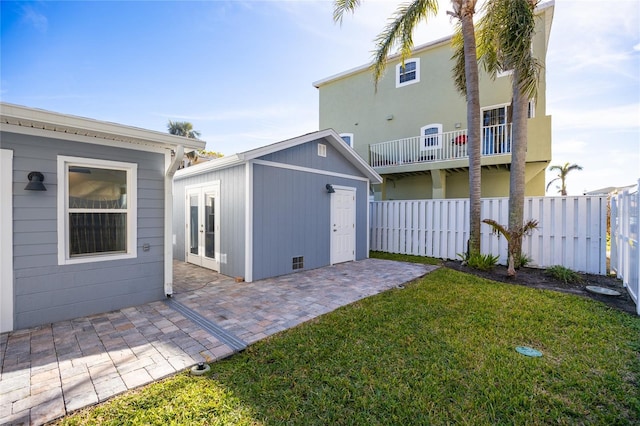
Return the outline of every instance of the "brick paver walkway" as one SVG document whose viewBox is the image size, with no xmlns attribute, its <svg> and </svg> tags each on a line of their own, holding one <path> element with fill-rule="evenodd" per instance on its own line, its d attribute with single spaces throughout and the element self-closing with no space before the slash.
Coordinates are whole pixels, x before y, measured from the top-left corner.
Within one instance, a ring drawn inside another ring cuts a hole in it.
<svg viewBox="0 0 640 426">
<path fill-rule="evenodd" d="M 210 329 L 201 326 L 161 301 L 120 310 L 8 333 L 0 334 L 0 424 L 42 424 L 83 407 L 97 403 L 118 394 L 180 371 L 202 361 L 212 362 L 233 354 L 234 349 L 212 334 Z M 206 269 L 180 262 L 174 262 L 174 301 L 243 342 L 249 344 L 360 299 L 386 290 L 423 275 L 435 267 L 373 259 L 367 259 L 250 283 L 237 283 L 232 279 Z"/>
</svg>

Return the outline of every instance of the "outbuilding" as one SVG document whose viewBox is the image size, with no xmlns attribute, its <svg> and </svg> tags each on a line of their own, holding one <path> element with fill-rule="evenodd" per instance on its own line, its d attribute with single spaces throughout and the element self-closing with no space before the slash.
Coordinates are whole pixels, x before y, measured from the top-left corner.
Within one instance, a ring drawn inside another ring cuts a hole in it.
<svg viewBox="0 0 640 426">
<path fill-rule="evenodd" d="M 316 132 L 179 170 L 174 176 L 174 257 L 248 282 L 368 257 L 369 241 L 368 209 L 371 183 L 381 183 L 381 177 L 332 129 Z"/>
<path fill-rule="evenodd" d="M 184 152 L 204 148 L 205 142 L 143 129 L 4 103 L 0 103 L 0 333 L 113 310 L 161 299 L 172 289 L 172 179 Z"/>
</svg>

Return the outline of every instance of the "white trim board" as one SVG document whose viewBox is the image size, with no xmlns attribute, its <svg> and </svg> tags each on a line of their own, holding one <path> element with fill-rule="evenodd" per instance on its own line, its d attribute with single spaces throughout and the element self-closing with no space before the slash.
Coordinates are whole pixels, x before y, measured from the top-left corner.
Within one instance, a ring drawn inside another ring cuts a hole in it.
<svg viewBox="0 0 640 426">
<path fill-rule="evenodd" d="M 263 160 L 253 160 L 253 163 L 264 166 L 271 167 L 279 168 L 303 172 L 335 177 L 344 178 L 361 181 L 369 182 L 369 179 L 365 177 L 359 176 L 350 175 L 341 173 L 305 167 L 282 163 L 274 162 Z"/>
<path fill-rule="evenodd" d="M 12 176 L 13 172 L 13 150 L 0 149 L 0 203 L 2 207 L 0 210 L 0 325 L 0 333 L 14 330 L 13 318 L 14 298 L 13 269 L 13 194 L 12 192 L 13 180 Z"/>
<path fill-rule="evenodd" d="M 245 245 L 245 275 L 244 280 L 247 282 L 253 282 L 253 177 L 253 166 L 254 162 L 251 161 L 246 164 L 245 175 Z"/>
</svg>

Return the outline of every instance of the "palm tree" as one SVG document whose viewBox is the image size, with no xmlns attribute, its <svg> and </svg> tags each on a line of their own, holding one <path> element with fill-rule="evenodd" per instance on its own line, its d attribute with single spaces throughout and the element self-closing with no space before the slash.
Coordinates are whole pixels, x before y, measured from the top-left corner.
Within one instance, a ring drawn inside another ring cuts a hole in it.
<svg viewBox="0 0 640 426">
<path fill-rule="evenodd" d="M 549 171 L 557 170 L 558 174 L 556 178 L 552 179 L 547 185 L 546 190 L 548 192 L 550 185 L 559 180 L 561 181 L 561 185 L 557 192 L 563 196 L 567 196 L 566 185 L 566 180 L 568 173 L 574 170 L 582 170 L 583 168 L 576 164 L 571 164 L 570 166 L 568 162 L 563 165 L 564 166 L 554 165 L 549 167 Z"/>
<path fill-rule="evenodd" d="M 455 56 L 454 80 L 459 91 L 466 96 L 467 108 L 469 162 L 470 220 L 469 253 L 480 253 L 481 185 L 480 111 L 478 73 L 475 34 L 473 19 L 477 0 L 452 0 L 453 11 L 448 13 L 459 21 L 462 40 L 462 48 L 459 55 Z M 402 63 L 410 57 L 413 46 L 413 31 L 420 22 L 427 21 L 429 16 L 437 16 L 438 6 L 437 0 L 414 0 L 409 3 L 399 6 L 391 21 L 376 38 L 377 49 L 374 54 L 372 68 L 376 87 L 386 68 L 389 53 L 395 45 L 399 44 Z M 360 4 L 362 0 L 334 0 L 334 21 L 341 23 L 345 12 L 353 12 Z"/>
<path fill-rule="evenodd" d="M 169 120 L 167 125 L 168 131 L 170 134 L 194 139 L 198 139 L 200 135 L 200 132 L 193 129 L 193 125 L 189 122 L 185 122 L 173 121 Z M 198 154 L 194 151 L 190 151 L 185 154 L 189 161 L 189 165 L 197 162 Z"/>
<path fill-rule="evenodd" d="M 167 126 L 169 134 L 175 135 L 182 136 L 194 139 L 198 139 L 201 132 L 193 130 L 193 125 L 189 122 L 183 122 L 173 121 L 169 120 Z"/>
<path fill-rule="evenodd" d="M 491 0 L 485 4 L 485 14 L 479 23 L 479 44 L 480 58 L 487 71 L 494 77 L 498 71 L 513 70 L 512 79 L 512 123 L 511 156 L 508 229 L 514 231 L 514 237 L 509 242 L 509 253 L 521 253 L 523 232 L 515 232 L 523 228 L 524 214 L 525 176 L 527 145 L 527 117 L 529 100 L 536 98 L 540 66 L 531 49 L 533 37 L 535 33 L 535 8 L 540 0 Z"/>
</svg>

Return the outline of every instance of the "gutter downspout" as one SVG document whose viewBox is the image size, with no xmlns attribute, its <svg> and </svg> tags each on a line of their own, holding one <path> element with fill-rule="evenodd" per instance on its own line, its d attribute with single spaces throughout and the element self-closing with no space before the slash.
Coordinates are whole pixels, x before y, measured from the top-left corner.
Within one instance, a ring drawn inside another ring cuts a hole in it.
<svg viewBox="0 0 640 426">
<path fill-rule="evenodd" d="M 175 155 L 172 160 L 170 149 L 165 154 L 165 195 L 164 200 L 165 204 L 164 209 L 164 291 L 166 296 L 170 297 L 173 292 L 173 222 L 173 177 L 184 155 L 184 146 L 178 145 L 175 150 Z"/>
</svg>

